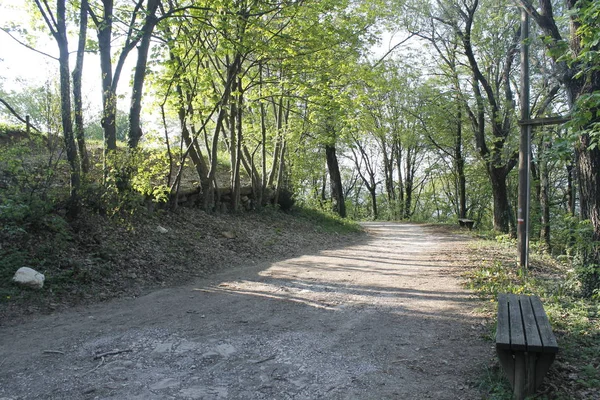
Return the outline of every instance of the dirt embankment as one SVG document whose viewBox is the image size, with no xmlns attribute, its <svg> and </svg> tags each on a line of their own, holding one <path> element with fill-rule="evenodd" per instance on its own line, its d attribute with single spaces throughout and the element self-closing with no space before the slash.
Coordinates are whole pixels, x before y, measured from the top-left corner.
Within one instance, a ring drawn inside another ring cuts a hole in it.
<svg viewBox="0 0 600 400">
<path fill-rule="evenodd" d="M 224 214 L 208 214 L 195 208 L 181 208 L 175 212 L 156 212 L 134 218 L 120 220 L 116 217 L 111 220 L 92 213 L 84 213 L 74 226 L 54 225 L 51 220 L 31 232 L 16 230 L 14 235 L 4 235 L 0 231 L 0 256 L 12 249 L 9 259 L 24 261 L 11 267 L 0 262 L 0 326 L 18 322 L 36 315 L 52 313 L 78 305 L 92 304 L 116 298 L 134 298 L 158 288 L 177 286 L 233 266 L 279 260 L 308 252 L 344 245 L 360 238 L 365 233 L 357 232 L 342 235 L 330 232 L 310 219 L 316 216 L 308 214 L 293 215 L 267 209 L 260 213 Z M 9 280 L 20 266 L 29 266 L 45 274 L 46 282 L 43 291 L 19 290 Z"/>
</svg>

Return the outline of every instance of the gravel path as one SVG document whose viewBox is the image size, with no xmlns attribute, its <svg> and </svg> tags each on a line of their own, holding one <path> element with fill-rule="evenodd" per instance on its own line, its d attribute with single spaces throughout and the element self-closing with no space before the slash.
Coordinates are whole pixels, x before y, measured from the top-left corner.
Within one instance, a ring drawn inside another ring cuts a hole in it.
<svg viewBox="0 0 600 400">
<path fill-rule="evenodd" d="M 492 354 L 491 344 L 482 339 L 481 317 L 476 314 L 477 301 L 460 284 L 456 254 L 464 254 L 466 238 L 411 224 L 367 223 L 370 234 L 359 244 L 268 264 L 236 267 L 183 287 L 160 290 L 139 298 L 117 301 L 43 317 L 15 327 L 0 327 L 0 399 L 398 399 L 481 399 L 474 383 L 479 370 Z"/>
</svg>

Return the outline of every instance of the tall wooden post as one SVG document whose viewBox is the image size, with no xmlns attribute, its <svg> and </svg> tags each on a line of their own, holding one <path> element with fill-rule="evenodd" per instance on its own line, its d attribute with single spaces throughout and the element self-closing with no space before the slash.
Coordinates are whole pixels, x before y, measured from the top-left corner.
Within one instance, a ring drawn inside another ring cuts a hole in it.
<svg viewBox="0 0 600 400">
<path fill-rule="evenodd" d="M 518 225 L 518 244 L 519 266 L 524 273 L 528 267 L 529 237 L 529 211 L 530 189 L 530 168 L 531 124 L 521 124 L 519 163 L 519 180 L 518 213 L 517 217 Z M 524 8 L 521 12 L 521 89 L 520 101 L 521 105 L 521 120 L 526 121 L 530 119 L 529 71 L 529 17 Z"/>
</svg>

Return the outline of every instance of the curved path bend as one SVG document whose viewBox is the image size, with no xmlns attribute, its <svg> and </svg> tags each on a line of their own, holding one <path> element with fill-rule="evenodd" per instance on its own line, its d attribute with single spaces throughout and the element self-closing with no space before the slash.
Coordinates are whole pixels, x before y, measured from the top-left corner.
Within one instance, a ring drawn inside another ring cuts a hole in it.
<svg viewBox="0 0 600 400">
<path fill-rule="evenodd" d="M 491 346 L 482 339 L 481 317 L 476 314 L 477 301 L 460 285 L 458 253 L 464 255 L 466 238 L 414 224 L 368 223 L 369 235 L 354 245 L 273 263 L 234 268 L 183 287 L 160 290 L 139 298 L 116 301 L 43 317 L 15 327 L 0 327 L 0 399 L 424 399 L 481 399 L 475 387 L 478 371 L 491 355 Z"/>
</svg>

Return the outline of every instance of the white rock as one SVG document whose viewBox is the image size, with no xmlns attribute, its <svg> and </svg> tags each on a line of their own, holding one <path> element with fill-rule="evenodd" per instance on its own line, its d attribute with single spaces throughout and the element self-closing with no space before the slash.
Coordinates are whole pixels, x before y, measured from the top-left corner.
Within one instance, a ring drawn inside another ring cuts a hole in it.
<svg viewBox="0 0 600 400">
<path fill-rule="evenodd" d="M 35 288 L 41 289 L 43 286 L 45 280 L 45 276 L 31 268 L 27 267 L 20 267 L 16 272 L 12 280 L 22 285 L 29 286 Z"/>
<path fill-rule="evenodd" d="M 229 239 L 233 239 L 237 237 L 236 236 L 235 232 L 231 231 L 225 231 L 220 234 L 225 238 Z"/>
<path fill-rule="evenodd" d="M 165 228 L 159 225 L 158 224 L 157 231 L 160 233 L 168 233 L 168 229 Z"/>
</svg>

